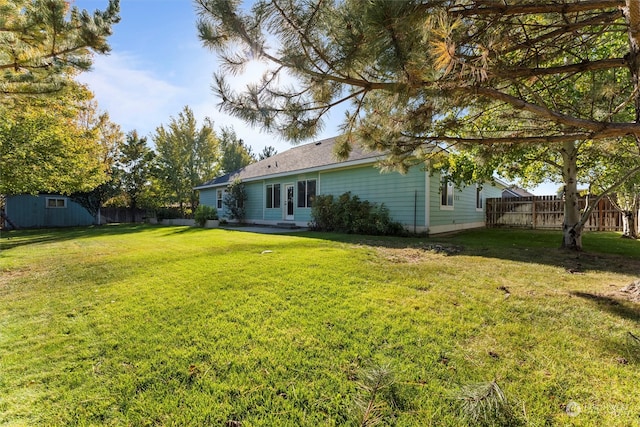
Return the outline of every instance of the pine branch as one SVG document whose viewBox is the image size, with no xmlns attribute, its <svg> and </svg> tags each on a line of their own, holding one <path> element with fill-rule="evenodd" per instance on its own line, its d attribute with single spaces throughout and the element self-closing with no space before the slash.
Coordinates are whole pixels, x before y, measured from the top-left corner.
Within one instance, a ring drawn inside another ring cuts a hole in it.
<svg viewBox="0 0 640 427">
<path fill-rule="evenodd" d="M 381 396 L 385 390 L 392 386 L 395 381 L 392 372 L 388 366 L 372 367 L 361 374 L 362 378 L 358 385 L 360 390 L 360 394 L 356 399 L 355 403 L 360 412 L 359 421 L 360 427 L 369 427 L 374 426 L 380 423 L 384 416 L 384 411 L 388 405 Z"/>
<path fill-rule="evenodd" d="M 578 63 L 554 67 L 538 68 L 524 68 L 502 69 L 497 72 L 489 72 L 488 75 L 491 76 L 506 78 L 531 77 L 537 76 L 554 75 L 576 73 L 588 71 L 597 71 L 618 68 L 624 68 L 628 66 L 627 62 L 625 58 L 610 58 L 606 59 L 591 61 L 585 61 Z"/>
<path fill-rule="evenodd" d="M 530 112 L 540 117 L 548 119 L 556 123 L 573 128 L 582 129 L 592 131 L 589 138 L 596 138 L 601 139 L 619 137 L 629 135 L 640 136 L 640 124 L 636 123 L 598 122 L 600 121 L 582 119 L 570 116 L 523 100 L 490 87 L 480 87 L 477 86 L 454 89 L 468 94 L 475 94 L 495 100 L 505 102 L 515 108 Z"/>
<path fill-rule="evenodd" d="M 499 15 L 503 16 L 512 15 L 519 15 L 549 13 L 557 13 L 564 14 L 614 8 L 618 9 L 625 6 L 625 0 L 583 0 L 567 3 L 546 3 L 503 5 L 493 4 L 487 7 L 486 2 L 476 1 L 470 6 L 453 6 L 448 12 L 454 15 L 465 17 L 476 16 Z"/>
</svg>

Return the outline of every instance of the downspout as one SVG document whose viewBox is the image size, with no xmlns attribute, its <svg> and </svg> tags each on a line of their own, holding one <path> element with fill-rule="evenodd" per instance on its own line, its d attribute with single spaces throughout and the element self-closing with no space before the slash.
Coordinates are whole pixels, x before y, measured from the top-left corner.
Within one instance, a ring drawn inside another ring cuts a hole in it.
<svg viewBox="0 0 640 427">
<path fill-rule="evenodd" d="M 428 169 L 425 168 L 425 225 L 425 231 L 428 235 L 430 224 L 430 177 Z"/>
<path fill-rule="evenodd" d="M 416 234 L 417 230 L 417 204 L 418 194 L 418 190 L 416 189 L 414 193 L 414 234 Z"/>
</svg>

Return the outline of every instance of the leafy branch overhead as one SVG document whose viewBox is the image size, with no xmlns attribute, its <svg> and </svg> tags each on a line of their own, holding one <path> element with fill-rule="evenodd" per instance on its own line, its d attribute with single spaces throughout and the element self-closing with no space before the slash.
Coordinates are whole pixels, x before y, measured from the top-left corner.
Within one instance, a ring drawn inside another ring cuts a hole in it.
<svg viewBox="0 0 640 427">
<path fill-rule="evenodd" d="M 343 127 L 347 135 L 376 149 L 387 140 L 402 137 L 411 143 L 393 147 L 399 156 L 410 152 L 425 141 L 472 142 L 555 142 L 622 137 L 627 135 L 640 136 L 640 127 L 635 121 L 640 98 L 638 83 L 640 32 L 640 5 L 632 0 L 535 2 L 510 0 L 496 4 L 479 1 L 462 2 L 445 0 L 388 2 L 353 0 L 327 2 L 257 1 L 247 13 L 234 2 L 222 0 L 197 0 L 199 33 L 204 44 L 219 54 L 225 67 L 215 76 L 215 88 L 224 110 L 268 130 L 274 130 L 295 141 L 311 137 L 321 129 L 326 113 L 337 104 L 349 104 Z M 228 81 L 252 60 L 264 61 L 271 66 L 261 80 L 236 93 Z M 280 85 L 293 79 L 296 84 Z"/>
<path fill-rule="evenodd" d="M 566 201 L 563 246 L 581 249 L 581 230 L 597 201 L 640 173 L 640 3 L 636 0 L 505 0 L 500 2 L 439 0 L 401 1 L 338 0 L 326 1 L 261 0 L 248 11 L 232 0 L 195 0 L 200 14 L 198 25 L 201 41 L 220 56 L 224 67 L 215 77 L 214 86 L 223 110 L 267 131 L 274 131 L 295 142 L 315 136 L 321 129 L 329 111 L 340 105 L 346 110 L 337 154 L 345 159 L 354 143 L 387 154 L 382 166 L 402 169 L 429 160 L 429 167 L 446 170 L 457 184 L 492 180 L 496 171 L 504 177 L 535 184 L 545 180 L 562 181 Z M 233 90 L 229 80 L 251 61 L 262 61 L 268 71 L 242 91 Z M 579 212 L 576 202 L 579 184 L 600 191 L 585 212 Z"/>
</svg>

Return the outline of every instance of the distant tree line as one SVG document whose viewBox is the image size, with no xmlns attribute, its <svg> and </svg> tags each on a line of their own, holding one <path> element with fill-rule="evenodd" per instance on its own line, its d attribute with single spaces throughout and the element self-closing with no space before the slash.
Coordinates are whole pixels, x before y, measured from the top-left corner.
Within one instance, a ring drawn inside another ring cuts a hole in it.
<svg viewBox="0 0 640 427">
<path fill-rule="evenodd" d="M 120 133 L 113 148 L 107 181 L 87 192 L 74 193 L 72 197 L 94 213 L 102 206 L 128 207 L 133 211 L 140 209 L 167 216 L 191 217 L 198 206 L 199 196 L 194 187 L 214 178 L 239 169 L 256 161 L 251 148 L 240 139 L 232 128 L 223 128 L 219 134 L 215 131 L 213 122 L 207 117 L 199 127 L 191 109 L 186 105 L 179 115 L 171 118 L 168 125 L 159 125 L 151 136 L 151 145 L 147 137 L 140 136 L 135 129 L 124 135 Z M 273 147 L 266 147 L 273 151 Z"/>
<path fill-rule="evenodd" d="M 199 128 L 190 107 L 186 107 L 166 125 L 160 125 L 150 137 L 139 135 L 135 129 L 125 134 L 107 113 L 100 112 L 90 89 L 74 80 L 78 73 L 90 68 L 94 54 L 104 54 L 111 51 L 106 39 L 112 34 L 112 27 L 120 21 L 118 0 L 104 0 L 107 8 L 90 13 L 72 6 L 65 0 L 36 1 L 17 0 L 9 3 L 0 2 L 0 137 L 0 196 L 21 194 L 56 193 L 69 195 L 95 216 L 104 205 L 151 210 L 172 209 L 180 216 L 189 216 L 197 207 L 198 195 L 194 187 L 221 174 L 225 174 L 254 162 L 257 157 L 231 128 L 223 128 L 219 134 L 215 132 L 212 121 L 207 118 Z M 259 154 L 260 160 L 275 153 L 273 147 L 267 147 Z"/>
</svg>

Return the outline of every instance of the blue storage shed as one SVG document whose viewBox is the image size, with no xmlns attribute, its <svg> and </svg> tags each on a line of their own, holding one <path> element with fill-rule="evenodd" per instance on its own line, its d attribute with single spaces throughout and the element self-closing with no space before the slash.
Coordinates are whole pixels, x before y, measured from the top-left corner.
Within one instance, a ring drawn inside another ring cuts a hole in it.
<svg viewBox="0 0 640 427">
<path fill-rule="evenodd" d="M 82 206 L 72 200 L 67 196 L 51 194 L 43 194 L 39 195 L 23 195 L 7 196 L 5 203 L 5 214 L 12 222 L 16 226 L 20 228 L 38 228 L 61 227 L 84 226 L 91 225 L 96 222 L 94 217 Z M 9 224 L 5 224 L 5 228 L 9 228 Z"/>
</svg>

